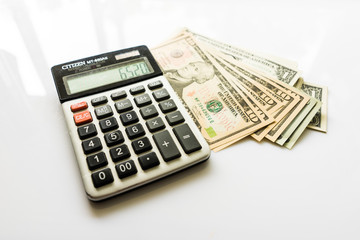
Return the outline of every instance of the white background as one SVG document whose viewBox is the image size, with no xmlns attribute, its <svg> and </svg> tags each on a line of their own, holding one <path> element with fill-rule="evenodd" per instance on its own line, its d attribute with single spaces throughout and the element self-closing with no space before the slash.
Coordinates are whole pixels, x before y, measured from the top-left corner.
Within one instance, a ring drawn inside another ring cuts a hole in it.
<svg viewBox="0 0 360 240">
<path fill-rule="evenodd" d="M 359 86 L 360 3 L 356 1 L 212 1 L 208 0 L 154 1 L 150 0 L 96 1 L 65 0 L 61 1 L 10 1 L 0 1 L 0 104 L 1 108 L 0 169 L 1 194 L 0 207 L 0 239 L 236 239 L 347 239 L 360 239 L 360 157 L 358 92 Z M 306 81 L 329 86 L 328 134 L 307 130 L 291 151 L 266 141 L 260 144 L 249 137 L 219 153 L 213 153 L 208 162 L 137 190 L 98 204 L 90 203 L 85 194 L 50 70 L 53 65 L 97 54 L 142 44 L 154 47 L 171 36 L 183 26 L 213 38 L 238 46 L 276 55 L 297 61 Z"/>
</svg>

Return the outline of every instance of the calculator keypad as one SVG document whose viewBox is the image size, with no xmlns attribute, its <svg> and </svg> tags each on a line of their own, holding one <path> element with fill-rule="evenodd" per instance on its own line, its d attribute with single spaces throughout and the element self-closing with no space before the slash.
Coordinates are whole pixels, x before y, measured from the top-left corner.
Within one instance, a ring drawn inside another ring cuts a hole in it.
<svg viewBox="0 0 360 240">
<path fill-rule="evenodd" d="M 83 152 L 86 156 L 87 167 L 90 172 L 92 184 L 96 189 L 122 181 L 132 178 L 142 172 L 149 172 L 161 165 L 175 161 L 185 155 L 201 150 L 201 145 L 186 122 L 170 94 L 161 81 L 157 80 L 144 85 L 140 84 L 125 90 L 115 90 L 106 96 L 101 95 L 90 99 L 91 107 L 88 106 L 88 102 L 84 101 L 71 105 L 70 109 L 73 113 L 74 121 L 77 128 L 77 134 L 81 142 Z M 92 119 L 92 114 L 96 116 L 96 120 Z"/>
</svg>

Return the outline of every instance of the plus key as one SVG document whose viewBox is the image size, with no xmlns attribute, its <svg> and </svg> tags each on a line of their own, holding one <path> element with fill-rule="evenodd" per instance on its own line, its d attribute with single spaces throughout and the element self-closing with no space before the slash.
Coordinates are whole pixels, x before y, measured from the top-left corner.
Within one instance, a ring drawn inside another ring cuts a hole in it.
<svg viewBox="0 0 360 240">
<path fill-rule="evenodd" d="M 154 140 L 162 156 L 165 161 L 169 161 L 174 159 L 180 157 L 181 155 L 176 145 L 168 131 L 167 130 L 159 133 L 154 134 L 153 137 Z"/>
</svg>

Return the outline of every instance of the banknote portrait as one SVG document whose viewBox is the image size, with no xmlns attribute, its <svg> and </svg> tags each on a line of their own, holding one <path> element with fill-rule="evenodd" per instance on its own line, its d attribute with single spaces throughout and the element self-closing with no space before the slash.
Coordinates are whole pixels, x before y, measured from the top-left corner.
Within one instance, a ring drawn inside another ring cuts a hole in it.
<svg viewBox="0 0 360 240">
<path fill-rule="evenodd" d="M 181 68 L 177 69 L 172 69 L 164 71 L 164 74 L 174 89 L 181 98 L 182 95 L 182 89 L 194 82 L 201 84 L 213 78 L 215 73 L 214 69 L 212 65 L 204 62 L 191 62 L 185 66 Z"/>
</svg>

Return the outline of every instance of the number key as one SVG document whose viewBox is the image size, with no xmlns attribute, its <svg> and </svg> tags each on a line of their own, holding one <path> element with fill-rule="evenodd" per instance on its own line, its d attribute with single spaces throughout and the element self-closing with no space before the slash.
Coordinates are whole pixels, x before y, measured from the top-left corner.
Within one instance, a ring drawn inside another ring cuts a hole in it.
<svg viewBox="0 0 360 240">
<path fill-rule="evenodd" d="M 100 139 L 97 137 L 91 139 L 83 141 L 82 143 L 82 147 L 85 154 L 87 154 L 95 152 L 102 149 L 102 145 Z"/>
<path fill-rule="evenodd" d="M 131 139 L 132 139 L 145 135 L 145 133 L 144 129 L 140 123 L 136 124 L 132 126 L 127 127 L 125 130 L 130 140 Z"/>
<path fill-rule="evenodd" d="M 106 132 L 118 128 L 118 124 L 115 118 L 113 117 L 112 117 L 99 121 L 100 127 L 102 131 L 102 132 Z"/>
<path fill-rule="evenodd" d="M 98 188 L 111 183 L 115 180 L 114 179 L 110 169 L 108 168 L 107 168 L 100 171 L 96 172 L 91 175 L 93 183 L 95 188 Z"/>
<path fill-rule="evenodd" d="M 116 170 L 118 175 L 120 179 L 122 179 L 126 177 L 130 176 L 137 173 L 137 169 L 133 160 L 129 160 L 124 162 L 123 162 L 117 165 L 116 166 Z"/>
<path fill-rule="evenodd" d="M 123 144 L 125 145 L 123 145 L 110 149 L 110 155 L 113 161 L 116 162 L 126 158 L 130 157 L 130 152 L 127 146 L 127 145 Z"/>
<path fill-rule="evenodd" d="M 120 115 L 121 122 L 122 122 L 124 126 L 131 125 L 129 124 L 135 123 L 139 121 L 138 117 L 135 111 L 131 111 Z"/>
<path fill-rule="evenodd" d="M 124 138 L 121 132 L 119 131 L 121 130 L 119 130 L 109 133 L 104 136 L 106 144 L 108 145 L 106 146 L 113 146 L 117 144 L 119 144 L 123 142 L 124 142 Z"/>
<path fill-rule="evenodd" d="M 95 125 L 92 123 L 84 126 L 82 126 L 77 129 L 78 133 L 79 136 L 82 141 L 83 139 L 97 135 L 97 131 Z"/>
<path fill-rule="evenodd" d="M 132 142 L 132 146 L 136 154 L 138 154 L 146 151 L 152 149 L 151 143 L 147 137 L 146 137 L 139 139 Z"/>
<path fill-rule="evenodd" d="M 108 163 L 104 152 L 100 152 L 94 155 L 89 156 L 86 158 L 89 170 L 94 170 L 101 167 L 106 166 Z"/>
</svg>

